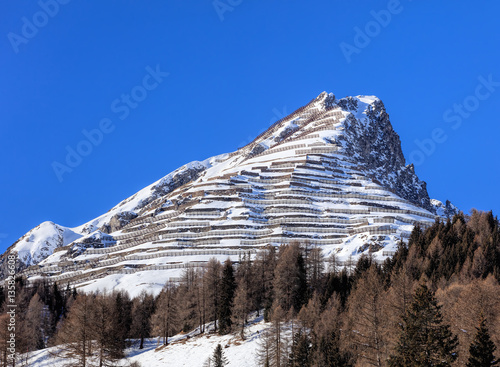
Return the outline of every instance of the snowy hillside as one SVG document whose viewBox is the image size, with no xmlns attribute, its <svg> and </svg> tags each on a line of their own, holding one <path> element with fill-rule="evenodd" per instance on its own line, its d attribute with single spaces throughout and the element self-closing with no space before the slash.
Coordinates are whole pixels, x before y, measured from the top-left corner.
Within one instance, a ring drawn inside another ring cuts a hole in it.
<svg viewBox="0 0 500 367">
<path fill-rule="evenodd" d="M 201 266 L 212 257 L 236 261 L 245 253 L 255 254 L 260 247 L 298 241 L 321 247 L 326 255 L 335 254 L 340 261 L 355 259 L 363 253 L 370 253 L 379 261 L 391 256 L 400 240 L 408 237 L 415 224 L 426 227 L 433 223 L 437 215 L 446 217 L 453 208 L 429 198 L 425 182 L 419 180 L 412 166 L 405 164 L 399 137 L 393 129 L 383 103 L 375 96 L 361 96 L 338 99 L 333 95 L 324 92 L 307 104 L 274 124 L 250 143 L 234 152 L 187 164 L 123 201 L 106 213 L 76 228 L 70 229 L 55 225 L 52 232 L 38 229 L 32 230 L 8 250 L 18 252 L 26 270 L 22 274 L 30 281 L 46 277 L 49 281 L 78 286 L 86 290 L 107 289 L 125 289 L 134 295 L 144 289 L 157 294 L 167 279 L 176 280 L 186 266 Z"/>
<path fill-rule="evenodd" d="M 228 361 L 227 367 L 258 367 L 257 354 L 260 336 L 271 325 L 263 322 L 262 317 L 255 320 L 245 331 L 245 340 L 233 334 L 221 336 L 217 334 L 205 334 L 198 336 L 196 331 L 182 335 L 178 335 L 169 339 L 170 345 L 164 346 L 155 339 L 150 339 L 145 342 L 145 346 L 143 350 L 138 349 L 138 341 L 134 341 L 132 346 L 126 352 L 126 358 L 118 362 L 116 366 L 127 366 L 134 362 L 140 363 L 141 367 L 154 367 L 167 365 L 174 367 L 203 367 L 206 361 L 212 354 L 218 343 L 224 347 L 224 354 Z M 68 364 L 68 360 L 54 356 L 58 350 L 57 346 L 31 353 L 28 362 L 28 366 L 47 367 L 62 367 Z M 284 336 L 291 334 L 285 329 Z"/>
</svg>

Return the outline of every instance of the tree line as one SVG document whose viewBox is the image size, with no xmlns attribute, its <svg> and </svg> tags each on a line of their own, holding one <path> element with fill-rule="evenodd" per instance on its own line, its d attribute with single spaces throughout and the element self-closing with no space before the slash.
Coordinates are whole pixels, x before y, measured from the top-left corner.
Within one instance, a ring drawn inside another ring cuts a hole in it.
<svg viewBox="0 0 500 367">
<path fill-rule="evenodd" d="M 458 214 L 446 222 L 438 221 L 424 232 L 416 226 L 407 243 L 400 242 L 395 255 L 381 264 L 369 256 L 361 256 L 353 268 L 339 266 L 334 254 L 325 259 L 321 248 L 299 243 L 265 248 L 254 257 L 242 256 L 235 265 L 229 259 L 222 263 L 213 257 L 206 266 L 186 268 L 179 282 L 166 284 L 157 297 L 144 292 L 132 299 L 124 292 L 84 294 L 68 287 L 62 291 L 56 285 L 50 286 L 44 281 L 28 288 L 19 278 L 16 295 L 20 312 L 16 347 L 20 354 L 59 344 L 58 356 L 76 359 L 78 366 L 108 366 L 124 356 L 124 351 L 132 338 L 143 348 L 145 338 L 158 337 L 162 344 L 168 345 L 172 336 L 181 332 L 235 334 L 245 340 L 251 313 L 262 316 L 269 325 L 260 335 L 258 352 L 255 357 L 259 366 L 286 367 L 372 366 L 492 366 L 497 364 L 496 348 L 500 343 L 500 224 L 492 213 L 473 210 L 470 215 Z M 0 317 L 0 365 L 7 365 L 7 351 L 6 314 Z M 221 354 L 216 365 L 224 365 L 226 361 Z"/>
</svg>

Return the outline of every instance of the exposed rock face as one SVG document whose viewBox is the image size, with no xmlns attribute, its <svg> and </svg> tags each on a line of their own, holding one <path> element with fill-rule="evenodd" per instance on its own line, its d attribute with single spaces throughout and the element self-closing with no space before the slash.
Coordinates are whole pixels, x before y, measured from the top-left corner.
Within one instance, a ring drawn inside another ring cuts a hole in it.
<svg viewBox="0 0 500 367">
<path fill-rule="evenodd" d="M 256 144 L 258 145 L 255 145 L 251 152 L 249 153 L 247 157 L 251 158 L 251 157 L 259 154 L 266 150 L 266 147 L 260 144 Z"/>
<path fill-rule="evenodd" d="M 176 170 L 175 174 L 161 181 L 151 189 L 151 193 L 149 197 L 141 202 L 137 209 L 140 214 L 154 207 L 158 207 L 160 202 L 162 202 L 164 197 L 176 189 L 200 177 L 200 176 L 207 168 L 207 166 L 197 162 L 199 164 L 192 164 L 187 167 L 184 167 L 179 170 Z"/>
<path fill-rule="evenodd" d="M 204 171 L 208 168 L 202 164 L 198 164 L 181 171 L 175 174 L 171 180 L 165 180 L 156 185 L 152 191 L 152 196 L 160 197 L 165 195 L 171 192 L 177 188 L 189 182 L 198 178 L 203 171 Z"/>
<path fill-rule="evenodd" d="M 102 232 L 107 233 L 111 233 L 119 230 L 126 225 L 133 219 L 137 217 L 137 214 L 133 212 L 125 211 L 126 212 L 122 212 L 115 215 L 110 219 L 108 224 L 103 225 L 100 229 Z"/>
<path fill-rule="evenodd" d="M 450 219 L 455 215 L 459 213 L 459 209 L 455 206 L 448 200 L 447 199 L 444 205 L 441 201 L 435 199 L 431 199 L 431 205 L 433 205 L 436 211 L 437 215 L 438 215 L 444 218 Z"/>
<path fill-rule="evenodd" d="M 380 182 L 386 187 L 392 190 L 400 196 L 425 209 L 433 211 L 427 191 L 425 182 L 419 180 L 412 165 L 405 166 L 405 160 L 402 150 L 399 136 L 393 129 L 382 101 L 375 99 L 373 103 L 366 106 L 366 110 L 361 110 L 359 100 L 348 97 L 337 101 L 338 105 L 352 113 L 346 118 L 345 127 L 345 134 L 339 138 L 345 142 L 344 146 L 347 154 L 355 158 L 360 164 L 364 166 L 370 177 Z"/>
</svg>

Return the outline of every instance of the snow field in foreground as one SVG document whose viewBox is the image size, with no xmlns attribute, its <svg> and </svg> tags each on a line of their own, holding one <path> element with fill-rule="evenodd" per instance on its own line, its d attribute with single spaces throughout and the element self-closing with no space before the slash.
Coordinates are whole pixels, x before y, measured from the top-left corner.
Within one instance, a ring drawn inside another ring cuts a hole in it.
<svg viewBox="0 0 500 367">
<path fill-rule="evenodd" d="M 117 366 L 127 366 L 134 361 L 139 362 L 142 367 L 170 366 L 175 367 L 202 367 L 208 358 L 211 357 L 217 344 L 221 344 L 224 349 L 224 354 L 228 361 L 227 367 L 258 367 L 256 356 L 259 345 L 259 340 L 263 331 L 270 327 L 271 323 L 264 323 L 261 315 L 252 321 L 250 325 L 245 328 L 245 340 L 241 340 L 238 332 L 222 336 L 215 334 L 205 334 L 196 336 L 197 330 L 187 334 L 180 334 L 172 338 L 168 346 L 162 346 L 156 338 L 145 340 L 144 349 L 139 350 L 139 340 L 133 340 L 133 345 L 126 350 L 126 358 L 118 361 Z M 60 358 L 52 355 L 57 351 L 57 347 L 53 347 L 31 353 L 27 365 L 34 367 L 62 367 L 67 366 L 70 360 Z"/>
</svg>

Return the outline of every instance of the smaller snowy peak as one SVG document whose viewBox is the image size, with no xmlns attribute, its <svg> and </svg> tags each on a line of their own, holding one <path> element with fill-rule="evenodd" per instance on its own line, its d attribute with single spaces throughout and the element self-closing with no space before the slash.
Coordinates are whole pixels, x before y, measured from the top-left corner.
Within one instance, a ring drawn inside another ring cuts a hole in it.
<svg viewBox="0 0 500 367">
<path fill-rule="evenodd" d="M 81 234 L 77 233 L 71 229 L 56 224 L 50 221 L 46 221 L 28 232 L 9 248 L 0 261 L 0 271 L 4 276 L 5 270 L 5 254 L 17 253 L 19 265 L 24 267 L 37 264 L 51 254 L 57 248 L 65 246 L 81 237 Z"/>
</svg>

